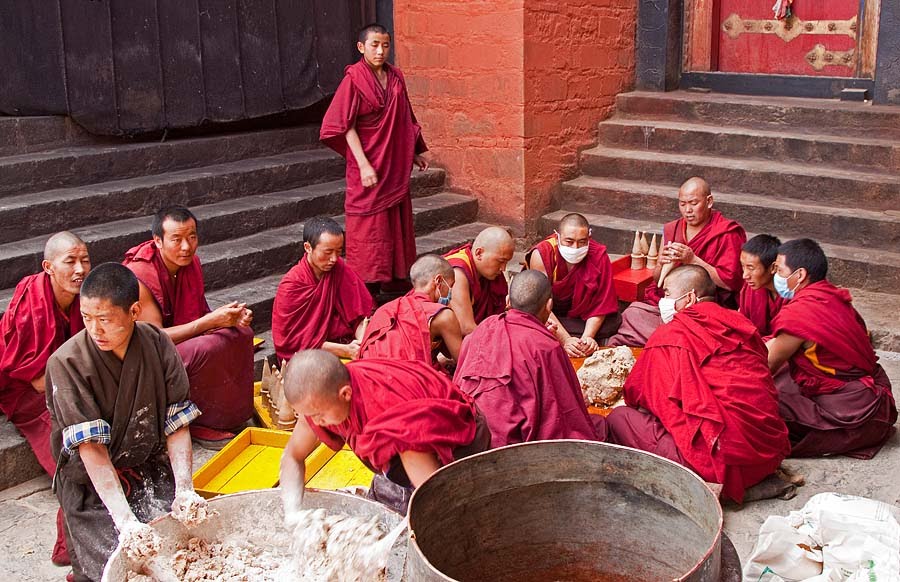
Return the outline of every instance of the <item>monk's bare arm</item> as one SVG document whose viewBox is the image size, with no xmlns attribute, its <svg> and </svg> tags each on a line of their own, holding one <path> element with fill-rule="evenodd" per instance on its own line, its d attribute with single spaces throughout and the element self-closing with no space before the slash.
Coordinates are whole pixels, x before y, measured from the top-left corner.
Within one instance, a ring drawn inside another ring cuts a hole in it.
<svg viewBox="0 0 900 582">
<path fill-rule="evenodd" d="M 346 140 L 353 156 L 356 161 L 360 171 L 361 182 L 364 187 L 370 187 L 375 185 L 378 180 L 377 174 L 367 158 L 365 154 L 358 134 L 354 126 L 347 131 Z"/>
<path fill-rule="evenodd" d="M 188 426 L 184 426 L 170 435 L 166 439 L 167 451 L 175 480 L 175 484 L 176 492 L 183 491 L 193 491 L 192 472 L 192 446 L 190 434 Z"/>
<path fill-rule="evenodd" d="M 597 316 L 588 318 L 585 323 L 585 328 L 582 337 L 583 340 L 594 339 L 605 321 L 605 314 L 600 316 Z"/>
<path fill-rule="evenodd" d="M 301 509 L 305 484 L 305 459 L 314 451 L 318 444 L 318 439 L 305 420 L 301 417 L 297 422 L 282 456 L 280 471 L 280 485 L 285 516 L 295 513 Z"/>
<path fill-rule="evenodd" d="M 127 523 L 138 521 L 130 507 L 124 493 L 118 476 L 109 456 L 107 447 L 101 444 L 88 442 L 82 444 L 77 448 L 88 475 L 98 495 L 110 514 L 118 530 L 122 531 Z"/>
<path fill-rule="evenodd" d="M 414 487 L 418 487 L 432 474 L 439 469 L 441 465 L 435 453 L 429 452 L 406 451 L 399 454 L 402 464 L 409 479 Z"/>
<path fill-rule="evenodd" d="M 45 375 L 41 375 L 41 376 L 32 380 L 31 383 L 35 391 L 39 393 L 45 393 Z"/>
<path fill-rule="evenodd" d="M 528 258 L 528 268 L 534 270 L 538 271 L 546 275 L 546 268 L 543 262 L 542 258 L 540 254 L 537 250 L 531 252 Z"/>
<path fill-rule="evenodd" d="M 215 329 L 249 324 L 252 320 L 252 312 L 246 308 L 245 304 L 233 302 L 218 308 L 190 323 L 164 328 L 162 312 L 148 288 L 140 282 L 140 293 L 141 313 L 138 320 L 148 322 L 164 330 L 176 345 L 177 344 Z"/>
<path fill-rule="evenodd" d="M 805 340 L 792 335 L 781 333 L 766 342 L 766 346 L 768 350 L 768 364 L 771 372 L 774 373 L 800 349 L 802 348 Z"/>
<path fill-rule="evenodd" d="M 348 344 L 325 341 L 320 348 L 340 358 L 344 358 L 353 360 L 357 359 L 360 345 L 358 340 L 355 339 Z"/>
<path fill-rule="evenodd" d="M 463 272 L 459 269 L 454 269 L 455 273 L 455 280 L 452 290 L 452 294 L 450 306 L 456 315 L 458 320 L 462 335 L 465 336 L 473 332 L 477 325 L 474 319 L 470 290 L 468 280 Z"/>
<path fill-rule="evenodd" d="M 458 319 L 452 309 L 443 309 L 433 318 L 430 325 L 432 338 L 440 338 L 443 342 L 450 356 L 453 360 L 457 360 L 459 355 L 463 338 Z"/>
</svg>

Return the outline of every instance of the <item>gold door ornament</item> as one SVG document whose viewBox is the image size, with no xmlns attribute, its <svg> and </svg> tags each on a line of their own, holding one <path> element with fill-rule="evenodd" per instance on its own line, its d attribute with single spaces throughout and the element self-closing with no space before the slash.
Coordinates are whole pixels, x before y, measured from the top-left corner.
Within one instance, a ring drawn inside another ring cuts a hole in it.
<svg viewBox="0 0 900 582">
<path fill-rule="evenodd" d="M 782 20 L 767 20 L 743 19 L 735 12 L 722 22 L 722 29 L 730 38 L 735 39 L 744 34 L 774 34 L 786 42 L 789 42 L 803 34 L 832 35 L 845 35 L 856 40 L 858 30 L 857 15 L 848 20 L 823 20 L 803 21 L 793 16 Z"/>
</svg>

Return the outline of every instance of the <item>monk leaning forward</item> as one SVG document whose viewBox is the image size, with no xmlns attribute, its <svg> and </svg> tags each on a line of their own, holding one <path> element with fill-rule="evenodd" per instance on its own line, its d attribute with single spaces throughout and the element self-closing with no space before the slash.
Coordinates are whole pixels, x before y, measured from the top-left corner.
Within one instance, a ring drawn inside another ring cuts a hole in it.
<svg viewBox="0 0 900 582">
<path fill-rule="evenodd" d="M 39 463 L 52 478 L 57 465 L 50 448 L 50 417 L 45 398 L 45 370 L 49 356 L 66 341 L 84 327 L 79 304 L 79 295 L 82 284 L 91 267 L 87 247 L 81 239 L 69 232 L 61 232 L 50 237 L 45 246 L 41 273 L 26 277 L 17 285 L 12 299 L 0 322 L 0 409 L 28 441 Z M 68 565 L 70 561 L 67 550 L 61 509 L 57 516 L 57 537 L 50 560 L 58 565 Z"/>
<path fill-rule="evenodd" d="M 622 314 L 622 321 L 618 333 L 607 341 L 607 345 L 643 346 L 652 333 L 661 323 L 658 302 L 663 295 L 661 278 L 675 266 L 684 265 L 697 265 L 707 271 L 716 286 L 715 300 L 721 305 L 731 308 L 737 308 L 737 295 L 742 285 L 740 258 L 741 247 L 746 240 L 746 233 L 739 223 L 726 218 L 713 208 L 713 198 L 709 186 L 703 179 L 695 177 L 688 180 L 680 187 L 678 194 L 679 211 L 683 217 L 664 225 L 663 239 L 664 243 L 657 266 L 653 273 L 654 280 L 647 288 L 645 302 L 633 302 Z"/>
<path fill-rule="evenodd" d="M 242 303 L 232 302 L 211 311 L 206 300 L 204 278 L 200 262 L 196 254 L 199 243 L 197 218 L 186 208 L 175 206 L 159 210 L 153 218 L 152 239 L 131 249 L 126 253 L 124 264 L 135 273 L 140 282 L 141 306 L 140 319 L 163 329 L 174 342 L 186 368 L 191 390 L 191 399 L 203 413 L 203 417 L 191 429 L 192 435 L 202 444 L 215 448 L 225 444 L 252 414 L 253 378 L 252 312 Z"/>
<path fill-rule="evenodd" d="M 478 234 L 473 243 L 462 246 L 443 255 L 455 270 L 455 280 L 450 304 L 458 319 L 463 335 L 471 333 L 479 323 L 489 316 L 501 313 L 505 310 L 508 286 L 504 273 L 507 263 L 512 259 L 515 249 L 515 242 L 506 230 L 498 227 L 488 227 Z"/>
<path fill-rule="evenodd" d="M 818 244 L 808 238 L 785 242 L 778 249 L 774 286 L 786 301 L 771 325 L 773 338 L 767 342 L 770 369 L 776 377 L 781 413 L 787 422 L 792 444 L 791 455 L 797 457 L 839 454 L 866 459 L 874 457 L 894 431 L 897 411 L 889 379 L 878 361 L 862 318 L 853 307 L 849 292 L 827 281 L 827 259 Z"/>
<path fill-rule="evenodd" d="M 300 509 L 305 478 L 305 459 L 321 441 L 334 450 L 340 450 L 346 442 L 361 461 L 376 474 L 369 493 L 369 497 L 405 514 L 412 490 L 443 465 L 489 448 L 491 437 L 486 423 L 470 398 L 459 390 L 447 377 L 422 362 L 382 360 L 360 360 L 344 365 L 333 355 L 321 350 L 299 352 L 288 365 L 284 383 L 285 395 L 295 411 L 306 420 L 297 423 L 283 456 L 280 481 L 285 501 L 285 515 L 289 516 Z"/>
<path fill-rule="evenodd" d="M 446 259 L 438 255 L 428 254 L 419 258 L 410 269 L 410 278 L 414 288 L 409 293 L 378 308 L 367 326 L 359 351 L 360 358 L 394 359 L 419 361 L 440 367 L 438 360 L 439 353 L 452 360 L 458 359 L 462 338 L 459 323 L 454 312 L 449 307 L 453 285 L 455 281 L 454 271 Z"/>
<path fill-rule="evenodd" d="M 776 391 L 767 366 L 765 347 L 754 326 L 743 316 L 715 303 L 716 286 L 703 268 L 696 266 L 683 266 L 673 270 L 664 282 L 664 296 L 659 303 L 664 323 L 651 337 L 625 383 L 624 396 L 627 407 L 615 408 L 607 418 L 609 441 L 655 453 L 687 466 L 706 481 L 722 484 L 724 497 L 741 502 L 747 489 L 775 472 L 790 450 L 785 423 L 779 415 Z"/>
<path fill-rule="evenodd" d="M 427 150 L 409 100 L 404 78 L 399 69 L 387 63 L 392 39 L 384 27 L 373 23 L 361 30 L 357 46 L 362 57 L 357 63 L 346 68 L 345 75 L 323 119 L 320 135 L 321 141 L 346 159 L 346 190 L 345 206 L 347 237 L 347 263 L 368 283 L 381 283 L 405 279 L 416 254 L 410 191 L 410 175 L 414 162 L 422 171 L 428 168 L 428 162 L 423 155 Z"/>
<path fill-rule="evenodd" d="M 550 322 L 555 325 L 556 333 L 570 357 L 588 357 L 598 348 L 597 339 L 609 337 L 619 327 L 618 303 L 613 284 L 612 266 L 604 245 L 592 240 L 589 224 L 582 214 L 572 213 L 562 218 L 557 231 L 533 247 L 526 256 L 527 267 L 547 274 L 552 284 L 553 312 L 550 316 Z"/>
<path fill-rule="evenodd" d="M 756 326 L 761 336 L 765 338 L 771 333 L 771 323 L 785 302 L 776 291 L 774 285 L 774 275 L 776 267 L 777 250 L 781 243 L 777 237 L 761 233 L 747 241 L 741 248 L 741 264 L 744 283 L 739 296 L 739 311 Z"/>
<path fill-rule="evenodd" d="M 315 217 L 305 222 L 303 232 L 305 253 L 298 263 L 284 276 L 277 289 L 273 305 L 272 332 L 278 361 L 289 360 L 297 351 L 309 349 L 323 349 L 343 358 L 357 359 L 360 341 L 365 330 L 365 321 L 374 308 L 374 302 L 363 281 L 340 257 L 344 242 L 344 232 L 332 218 Z"/>
<path fill-rule="evenodd" d="M 152 325 L 136 322 L 140 314 L 139 286 L 134 274 L 122 265 L 107 262 L 90 273 L 82 284 L 81 308 L 86 328 L 67 341 L 48 359 L 46 402 L 50 411 L 52 432 L 51 449 L 59 464 L 53 486 L 65 516 L 75 581 L 99 581 L 105 564 L 119 541 L 137 545 L 136 550 L 142 550 L 157 536 L 145 522 L 168 511 L 170 504 L 176 518 L 183 519 L 191 510 L 202 510 L 206 503 L 194 493 L 191 474 L 192 452 L 188 424 L 201 413 L 190 400 L 187 374 L 170 336 Z"/>
<path fill-rule="evenodd" d="M 465 339 L 454 378 L 461 390 L 471 395 L 486 418 L 492 434 L 492 447 L 525 442 L 553 439 L 573 439 L 604 440 L 606 431 L 603 417 L 597 416 L 598 432 L 588 414 L 578 379 L 568 357 L 559 342 L 546 326 L 553 305 L 550 282 L 544 274 L 531 269 L 515 275 L 510 285 L 510 309 L 504 313 L 487 318 Z"/>
</svg>

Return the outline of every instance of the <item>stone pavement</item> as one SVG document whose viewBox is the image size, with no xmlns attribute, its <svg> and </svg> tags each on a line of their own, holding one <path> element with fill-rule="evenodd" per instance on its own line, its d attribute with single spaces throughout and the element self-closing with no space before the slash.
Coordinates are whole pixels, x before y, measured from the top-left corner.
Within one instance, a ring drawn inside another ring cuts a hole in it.
<svg viewBox="0 0 900 582">
<path fill-rule="evenodd" d="M 750 503 L 743 507 L 729 506 L 725 508 L 725 529 L 738 551 L 742 560 L 746 560 L 753 548 L 759 527 L 769 514 L 783 514 L 799 509 L 809 498 L 818 493 L 832 491 L 863 496 L 900 505 L 900 436 L 895 434 L 875 459 L 867 461 L 839 457 L 823 459 L 789 460 L 788 464 L 805 475 L 807 483 L 792 500 L 769 500 Z M 0 493 L 0 580 L 14 580 L 18 582 L 38 582 L 63 580 L 69 569 L 52 566 L 49 557 L 55 535 L 56 498 L 49 491 L 50 481 L 45 475 Z M 900 399 L 900 353 L 880 352 L 881 362 L 893 383 L 895 398 Z M 195 468 L 203 464 L 213 453 L 195 447 Z"/>
</svg>

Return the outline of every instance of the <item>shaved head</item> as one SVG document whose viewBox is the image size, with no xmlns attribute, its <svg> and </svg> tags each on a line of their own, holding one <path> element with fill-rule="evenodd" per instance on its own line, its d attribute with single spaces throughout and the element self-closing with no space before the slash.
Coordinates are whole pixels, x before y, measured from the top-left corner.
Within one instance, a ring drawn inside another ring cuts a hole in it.
<svg viewBox="0 0 900 582">
<path fill-rule="evenodd" d="M 494 280 L 504 272 L 507 264 L 513 257 L 515 250 L 515 242 L 509 232 L 499 227 L 488 227 L 479 233 L 472 245 L 472 253 L 475 260 L 475 268 L 481 276 L 489 280 Z"/>
<path fill-rule="evenodd" d="M 716 286 L 707 271 L 701 267 L 696 265 L 683 265 L 672 270 L 665 280 L 665 288 L 669 290 L 669 297 L 678 297 L 693 290 L 696 295 L 698 300 L 705 298 L 714 298 L 716 293 Z"/>
<path fill-rule="evenodd" d="M 323 350 L 303 350 L 294 355 L 289 362 L 284 377 L 284 394 L 289 403 L 295 405 L 305 400 L 310 396 L 329 399 L 336 397 L 338 392 L 341 387 L 350 383 L 350 377 L 347 369 L 337 356 Z"/>
<path fill-rule="evenodd" d="M 417 289 L 424 287 L 436 276 L 442 276 L 451 286 L 455 278 L 452 266 L 444 257 L 434 254 L 426 254 L 417 259 L 410 269 L 410 279 L 413 286 Z"/>
<path fill-rule="evenodd" d="M 711 194 L 711 190 L 709 184 L 703 178 L 697 177 L 692 177 L 683 183 L 678 192 L 691 193 L 695 193 L 705 198 Z"/>
<path fill-rule="evenodd" d="M 500 227 L 488 227 L 480 232 L 475 239 L 472 245 L 473 250 L 477 248 L 482 248 L 490 252 L 498 252 L 504 247 L 509 246 L 514 248 L 515 243 L 508 231 Z"/>
<path fill-rule="evenodd" d="M 53 262 L 60 254 L 65 252 L 74 247 L 87 247 L 82 239 L 70 231 L 62 231 L 51 236 L 46 243 L 44 249 L 44 260 Z"/>
<path fill-rule="evenodd" d="M 509 299 L 511 307 L 538 317 L 546 305 L 551 296 L 551 285 L 547 276 L 539 271 L 529 269 L 519 273 L 513 278 L 509 288 Z"/>
<path fill-rule="evenodd" d="M 567 227 L 584 228 L 586 229 L 590 227 L 588 220 L 582 215 L 578 213 L 571 213 L 564 216 L 561 220 L 559 226 L 560 231 Z"/>
</svg>

